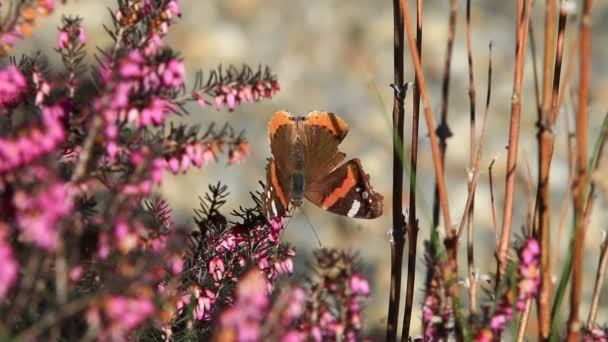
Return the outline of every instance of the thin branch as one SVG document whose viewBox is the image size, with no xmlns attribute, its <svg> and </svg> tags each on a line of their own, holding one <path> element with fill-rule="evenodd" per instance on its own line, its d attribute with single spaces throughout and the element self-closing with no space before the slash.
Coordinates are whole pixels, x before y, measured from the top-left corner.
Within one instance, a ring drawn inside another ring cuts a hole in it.
<svg viewBox="0 0 608 342">
<path fill-rule="evenodd" d="M 526 328 L 528 323 L 531 310 L 532 304 L 533 299 L 531 298 L 525 302 L 525 306 L 523 311 L 520 317 L 520 321 L 519 321 L 517 337 L 516 341 L 519 342 L 523 342 L 524 340 Z"/>
<path fill-rule="evenodd" d="M 487 123 L 491 94 L 492 70 L 492 60 L 491 55 L 493 43 L 490 43 L 489 48 L 490 54 L 488 68 L 488 84 L 485 108 L 483 116 L 482 131 L 476 153 L 473 175 L 470 184 L 471 189 L 468 194 L 462 219 L 461 218 L 457 232 L 457 240 L 459 240 L 463 232 L 464 226 L 469 212 L 472 205 L 475 191 L 479 174 L 479 167 L 481 160 L 487 129 Z"/>
<path fill-rule="evenodd" d="M 496 245 L 498 246 L 499 242 L 498 229 L 497 217 L 497 213 L 493 188 L 493 184 L 492 169 L 493 166 L 496 161 L 496 158 L 493 158 L 488 168 L 489 172 L 489 180 L 490 194 L 491 202 L 492 216 L 494 232 L 495 240 Z"/>
<path fill-rule="evenodd" d="M 398 0 L 393 0 L 394 32 L 394 84 L 395 90 L 393 108 L 393 132 L 395 139 L 393 139 L 393 223 L 391 235 L 391 278 L 387 325 L 386 330 L 386 341 L 396 341 L 400 301 L 400 295 L 402 272 L 402 263 L 405 240 L 405 220 L 402 207 L 403 169 L 403 159 L 400 154 L 403 149 L 404 113 L 404 99 L 405 95 L 404 80 L 404 32 L 402 12 L 401 6 L 408 6 Z"/>
<path fill-rule="evenodd" d="M 403 319 L 401 341 L 404 342 L 408 341 L 413 307 L 413 300 L 415 288 L 415 280 L 416 270 L 418 233 L 419 229 L 416 204 L 417 167 L 418 151 L 419 120 L 420 116 L 420 104 L 421 96 L 418 77 L 416 75 L 414 83 L 412 122 L 410 171 L 409 208 L 407 228 L 408 236 L 408 262 L 407 281 L 404 316 Z M 418 53 L 422 59 L 422 46 L 423 4 L 422 0 L 417 0 L 417 24 L 416 47 Z"/>
<path fill-rule="evenodd" d="M 581 325 L 579 315 L 579 310 L 582 293 L 584 266 L 583 268 L 584 250 L 587 225 L 584 219 L 585 209 L 585 196 L 587 189 L 587 135 L 589 83 L 591 64 L 591 14 L 592 0 L 584 0 L 583 5 L 583 12 L 580 29 L 580 60 L 578 106 L 578 111 L 576 123 L 577 155 L 577 164 L 578 174 L 574 184 L 573 197 L 575 215 L 576 233 L 573 258 L 571 291 L 570 298 L 570 309 L 568 323 L 568 342 L 580 341 L 581 335 L 580 331 Z"/>
<path fill-rule="evenodd" d="M 589 313 L 587 324 L 587 330 L 591 330 L 595 324 L 600 295 L 603 284 L 604 279 L 608 265 L 608 239 L 605 238 L 601 245 L 600 251 L 600 257 L 595 281 L 591 307 Z"/>
<path fill-rule="evenodd" d="M 525 62 L 525 53 L 527 42 L 529 21 L 530 21 L 531 0 L 526 0 L 525 6 L 523 6 L 524 0 L 518 0 L 517 35 L 516 60 L 514 74 L 513 91 L 511 107 L 509 135 L 509 144 L 507 162 L 507 168 L 502 229 L 501 236 L 497 252 L 498 266 L 498 284 L 507 267 L 507 253 L 509 248 L 512 222 L 517 160 L 518 145 L 519 141 L 521 113 L 521 92 L 523 80 L 523 74 Z M 519 13 L 521 7 L 521 16 Z"/>
</svg>

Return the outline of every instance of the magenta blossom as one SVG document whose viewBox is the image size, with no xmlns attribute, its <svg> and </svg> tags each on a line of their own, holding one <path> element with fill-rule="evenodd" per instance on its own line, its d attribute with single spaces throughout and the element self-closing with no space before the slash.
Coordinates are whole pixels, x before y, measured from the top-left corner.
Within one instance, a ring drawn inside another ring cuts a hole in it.
<svg viewBox="0 0 608 342">
<path fill-rule="evenodd" d="M 0 71 L 0 111 L 5 108 L 9 108 L 16 104 L 27 90 L 27 81 L 19 69 L 15 65 L 11 64 L 6 68 Z"/>
<path fill-rule="evenodd" d="M 19 269 L 19 265 L 15 257 L 11 246 L 7 243 L 6 238 L 8 231 L 8 227 L 5 225 L 0 225 L 0 260 L 2 260 L 2 267 L 0 267 L 0 302 L 2 302 L 6 297 L 9 291 L 14 285 L 17 280 Z"/>
</svg>

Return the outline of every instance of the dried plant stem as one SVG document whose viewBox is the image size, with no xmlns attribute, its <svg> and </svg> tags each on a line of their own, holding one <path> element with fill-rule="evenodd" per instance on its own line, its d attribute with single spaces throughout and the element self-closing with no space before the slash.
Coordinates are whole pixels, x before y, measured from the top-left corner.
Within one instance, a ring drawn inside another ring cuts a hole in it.
<svg viewBox="0 0 608 342">
<path fill-rule="evenodd" d="M 476 102 L 475 98 L 476 92 L 475 88 L 472 47 L 471 32 L 471 0 L 467 0 L 466 5 L 466 32 L 467 54 L 469 73 L 469 91 L 470 113 L 470 132 L 469 161 L 469 169 L 475 168 L 478 171 L 479 165 L 474 166 L 475 162 L 476 132 Z M 468 191 L 471 198 L 471 205 L 467 213 L 467 259 L 469 286 L 468 288 L 470 305 L 469 306 L 471 315 L 475 314 L 477 310 L 476 287 L 476 281 L 474 257 L 474 238 L 473 234 L 474 220 L 474 205 L 475 193 L 472 186 L 472 178 L 468 183 Z"/>
<path fill-rule="evenodd" d="M 581 326 L 579 315 L 580 304 L 582 292 L 582 278 L 584 271 L 583 263 L 586 232 L 587 225 L 584 219 L 587 176 L 587 138 L 588 110 L 587 103 L 589 91 L 589 82 L 591 63 L 591 0 L 585 0 L 583 4 L 583 14 L 581 19 L 580 38 L 580 60 L 578 106 L 576 125 L 577 157 L 577 175 L 574 185 L 573 192 L 576 232 L 574 246 L 572 270 L 572 278 L 570 300 L 570 308 L 568 324 L 568 341 L 579 341 L 581 336 L 580 332 Z"/>
<path fill-rule="evenodd" d="M 419 228 L 418 223 L 416 203 L 417 167 L 420 108 L 420 101 L 421 97 L 418 77 L 416 76 L 414 82 L 413 101 L 412 124 L 410 170 L 409 211 L 407 227 L 408 237 L 408 263 L 407 280 L 404 315 L 403 319 L 401 341 L 408 341 L 410 333 L 409 333 L 413 307 L 413 300 L 415 288 L 415 282 L 418 234 Z M 422 0 L 417 0 L 417 25 L 416 48 L 421 58 L 422 49 L 423 7 Z"/>
<path fill-rule="evenodd" d="M 493 158 L 488 168 L 489 174 L 489 180 L 490 194 L 492 214 L 493 225 L 495 240 L 496 245 L 500 244 L 499 243 L 498 228 L 496 208 L 494 193 L 493 189 L 493 185 L 492 168 L 495 162 L 496 162 L 496 158 Z"/>
<path fill-rule="evenodd" d="M 587 330 L 591 330 L 595 324 L 600 294 L 606 272 L 606 268 L 608 267 L 608 240 L 605 238 L 601 246 L 601 250 L 599 263 L 595 281 L 591 307 L 589 313 L 587 324 Z"/>
<path fill-rule="evenodd" d="M 447 43 L 444 64 L 442 80 L 441 95 L 440 120 L 439 126 L 436 129 L 436 133 L 439 139 L 439 144 L 442 168 L 445 166 L 445 155 L 447 147 L 447 139 L 451 137 L 452 133 L 449 127 L 448 120 L 449 94 L 450 86 L 451 64 L 456 27 L 456 20 L 458 0 L 450 0 L 450 8 Z M 434 189 L 433 214 L 433 227 L 439 227 L 439 214 L 440 210 L 439 191 L 437 181 Z M 452 228 L 446 225 L 447 230 Z"/>
<path fill-rule="evenodd" d="M 505 191 L 505 195 L 501 236 L 497 252 L 498 266 L 498 284 L 507 267 L 507 254 L 510 242 L 511 229 L 516 173 L 518 145 L 519 141 L 521 108 L 521 92 L 524 66 L 529 24 L 530 18 L 531 0 L 526 0 L 525 6 L 523 6 L 524 0 L 518 0 L 517 35 L 516 60 L 514 74 L 513 91 L 511 107 L 509 134 L 509 142 Z M 522 13 L 520 16 L 520 7 Z"/>
<path fill-rule="evenodd" d="M 435 170 L 436 180 L 439 186 L 439 197 L 445 226 L 446 238 L 451 241 L 454 234 L 451 228 L 451 219 L 450 217 L 448 197 L 445 185 L 443 166 L 440 161 L 440 153 L 436 134 L 433 128 L 435 125 L 432 112 L 420 59 L 416 49 L 416 42 L 413 35 L 413 31 L 409 14 L 409 9 L 407 8 L 405 0 L 401 0 L 404 6 L 402 6 L 403 16 L 410 50 L 413 63 L 415 68 L 416 76 L 419 80 L 421 94 L 425 118 L 429 132 L 433 162 Z"/>
<path fill-rule="evenodd" d="M 517 342 L 521 342 L 524 341 L 525 333 L 529 318 L 531 310 L 532 304 L 532 299 L 528 299 L 525 304 L 524 310 L 523 311 L 520 317 L 519 326 L 518 324 Z"/>
<path fill-rule="evenodd" d="M 461 218 L 457 232 L 457 241 L 461 237 L 464 227 L 464 223 L 467 219 L 472 205 L 479 174 L 479 167 L 481 160 L 487 129 L 487 125 L 490 101 L 491 97 L 492 67 L 492 60 L 491 55 L 493 43 L 490 43 L 489 48 L 490 53 L 488 67 L 488 83 L 484 113 L 483 115 L 482 130 L 473 166 L 473 176 L 471 177 L 470 186 L 471 189 L 468 194 L 462 219 Z"/>
<path fill-rule="evenodd" d="M 547 0 L 545 31 L 545 54 L 543 72 L 543 100 L 538 125 L 539 161 L 538 186 L 536 208 L 538 222 L 535 221 L 535 235 L 539 239 L 541 248 L 540 262 L 541 266 L 541 282 L 538 303 L 538 319 L 540 339 L 545 340 L 549 339 L 551 324 L 551 294 L 552 290 L 551 271 L 550 206 L 550 195 L 549 180 L 551 163 L 553 155 L 555 136 L 553 130 L 557 117 L 558 110 L 556 107 L 558 100 L 563 53 L 566 18 L 567 13 L 562 3 L 560 14 L 558 39 L 555 54 L 553 51 L 555 31 L 555 22 L 556 0 Z M 555 55 L 555 62 L 551 61 Z"/>
<path fill-rule="evenodd" d="M 391 235 L 391 277 L 386 336 L 386 341 L 395 341 L 396 339 L 399 312 L 402 271 L 402 263 L 405 240 L 405 220 L 402 207 L 403 169 L 403 160 L 402 156 L 404 131 L 404 99 L 405 95 L 404 82 L 404 32 L 402 10 L 403 3 L 398 0 L 393 0 L 394 30 L 394 81 L 395 93 L 393 107 L 393 132 L 394 136 L 393 143 L 393 223 Z"/>
<path fill-rule="evenodd" d="M 420 57 L 417 50 L 409 10 L 407 6 L 407 1 L 401 0 L 401 7 L 406 30 L 410 53 L 415 70 L 416 76 L 419 80 L 420 89 L 426 122 L 430 138 L 434 169 L 439 192 L 439 199 L 445 227 L 446 238 L 445 242 L 447 251 L 448 259 L 456 266 L 456 240 L 452 230 L 447 193 L 445 183 L 443 166 L 441 162 L 441 157 L 437 139 L 437 135 L 434 129 L 435 125 L 421 64 Z M 457 271 L 456 267 L 446 267 L 443 273 L 444 281 L 451 286 L 450 290 L 453 295 L 453 302 L 455 305 L 455 309 L 458 309 L 460 295 L 458 285 L 455 280 L 457 276 Z M 456 325 L 457 336 L 461 335 L 462 331 L 462 327 L 458 322 Z M 457 322 L 461 316 L 456 312 Z"/>
</svg>

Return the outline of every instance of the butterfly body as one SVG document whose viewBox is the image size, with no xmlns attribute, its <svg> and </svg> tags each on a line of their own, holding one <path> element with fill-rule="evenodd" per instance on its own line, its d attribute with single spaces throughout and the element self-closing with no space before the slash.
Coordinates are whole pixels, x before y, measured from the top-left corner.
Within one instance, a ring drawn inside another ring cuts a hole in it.
<svg viewBox="0 0 608 342">
<path fill-rule="evenodd" d="M 271 149 L 274 159 L 269 159 L 267 167 L 267 178 L 266 187 L 262 195 L 262 206 L 268 217 L 280 216 L 293 207 L 299 207 L 305 198 L 321 208 L 340 215 L 361 218 L 375 218 L 382 214 L 382 196 L 373 191 L 369 182 L 369 176 L 365 174 L 358 159 L 353 159 L 341 165 L 346 155 L 338 150 L 338 146 L 348 132 L 348 127 L 345 122 L 333 113 L 313 111 L 306 116 L 293 116 L 287 112 L 281 111 L 274 114 L 269 123 L 268 131 Z"/>
</svg>

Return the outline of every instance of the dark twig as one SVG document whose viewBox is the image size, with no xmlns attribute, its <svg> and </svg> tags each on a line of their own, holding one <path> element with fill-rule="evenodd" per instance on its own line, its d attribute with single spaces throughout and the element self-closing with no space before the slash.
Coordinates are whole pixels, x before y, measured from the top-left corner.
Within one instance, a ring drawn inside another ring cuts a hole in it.
<svg viewBox="0 0 608 342">
<path fill-rule="evenodd" d="M 400 153 L 403 149 L 404 111 L 404 104 L 405 90 L 402 85 L 404 84 L 404 30 L 402 12 L 403 1 L 393 0 L 394 30 L 394 84 L 396 84 L 393 107 L 393 133 L 396 138 L 393 141 L 393 225 L 391 229 L 391 278 L 387 325 L 386 330 L 386 341 L 396 341 L 400 301 L 400 295 L 402 272 L 402 264 L 405 239 L 405 220 L 402 207 L 403 169 L 403 159 Z"/>
<path fill-rule="evenodd" d="M 418 77 L 416 75 L 414 83 L 413 112 L 412 115 L 412 128 L 410 170 L 409 208 L 407 229 L 408 235 L 408 261 L 407 282 L 405 304 L 401 338 L 402 342 L 408 341 L 412 313 L 415 282 L 417 252 L 417 244 L 419 227 L 418 223 L 416 203 L 417 165 L 420 103 L 421 96 Z M 420 57 L 422 52 L 423 5 L 422 0 L 417 0 L 417 24 L 416 47 Z"/>
<path fill-rule="evenodd" d="M 466 5 L 466 34 L 467 54 L 469 73 L 469 92 L 470 114 L 470 126 L 469 163 L 469 171 L 473 168 L 479 170 L 479 163 L 475 167 L 476 129 L 476 92 L 474 78 L 473 57 L 472 50 L 471 27 L 471 0 L 467 0 Z M 472 185 L 472 179 L 468 179 L 468 191 L 471 198 L 471 204 L 467 214 L 467 261 L 468 269 L 469 289 L 468 287 L 470 304 L 469 306 L 471 315 L 475 314 L 477 310 L 476 287 L 476 280 L 474 258 L 474 242 L 473 238 L 474 216 L 474 203 L 475 195 Z"/>
</svg>

